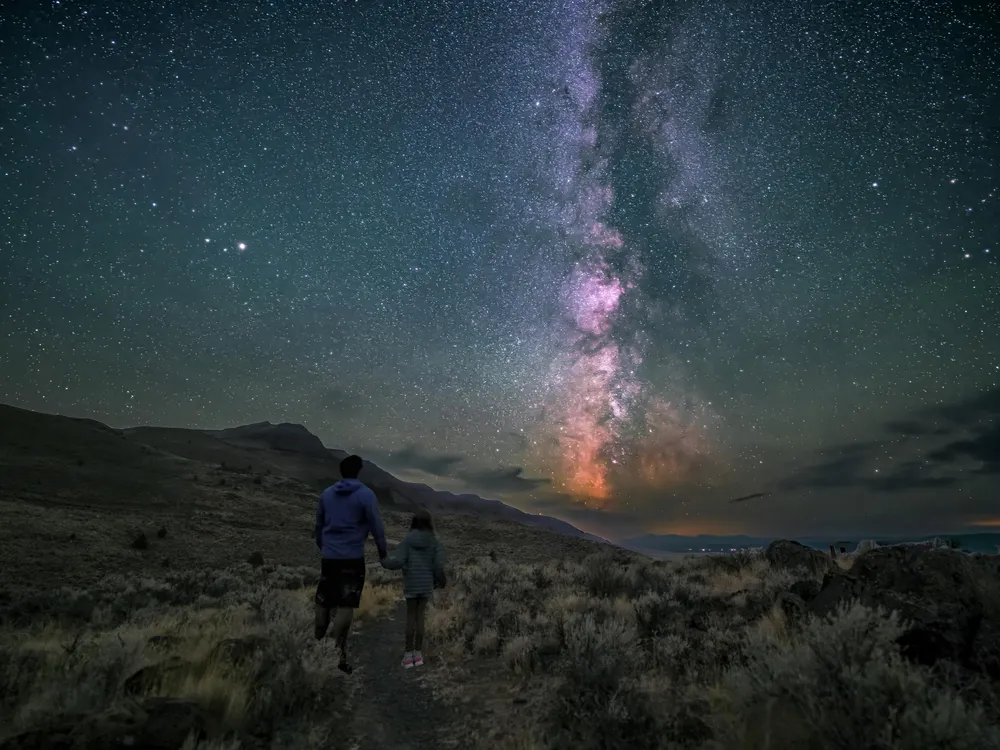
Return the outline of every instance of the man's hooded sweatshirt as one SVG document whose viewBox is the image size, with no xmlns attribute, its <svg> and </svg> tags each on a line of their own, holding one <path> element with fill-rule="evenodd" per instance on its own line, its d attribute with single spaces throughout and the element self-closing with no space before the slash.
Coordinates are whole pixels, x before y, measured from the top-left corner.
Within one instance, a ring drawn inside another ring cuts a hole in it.
<svg viewBox="0 0 1000 750">
<path fill-rule="evenodd" d="M 381 559 L 387 551 L 383 524 L 380 516 L 376 497 L 372 490 L 356 479 L 342 479 L 322 493 L 317 507 L 315 533 L 316 542 L 324 559 L 363 559 L 365 542 L 370 532 L 374 539 Z"/>
</svg>

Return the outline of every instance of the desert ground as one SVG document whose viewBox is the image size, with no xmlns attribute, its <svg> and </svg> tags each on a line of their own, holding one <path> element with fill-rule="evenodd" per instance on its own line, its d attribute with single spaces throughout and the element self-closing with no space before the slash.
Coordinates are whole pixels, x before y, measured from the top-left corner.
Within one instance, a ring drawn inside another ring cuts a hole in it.
<svg viewBox="0 0 1000 750">
<path fill-rule="evenodd" d="M 372 568 L 352 639 L 353 676 L 338 672 L 332 643 L 313 640 L 311 601 L 319 567 L 311 530 L 318 487 L 327 469 L 315 459 L 254 446 L 234 446 L 193 431 L 115 430 L 98 423 L 0 408 L 0 748 L 450 748 L 933 749 L 1000 749 L 1000 558 L 912 545 L 877 549 L 836 560 L 792 542 L 778 542 L 761 554 L 654 560 L 611 546 L 507 522 L 438 513 L 435 523 L 448 555 L 449 584 L 429 612 L 425 667 L 405 672 L 398 666 L 402 648 L 399 575 Z M 389 538 L 402 539 L 410 516 L 388 502 L 383 510 Z"/>
</svg>

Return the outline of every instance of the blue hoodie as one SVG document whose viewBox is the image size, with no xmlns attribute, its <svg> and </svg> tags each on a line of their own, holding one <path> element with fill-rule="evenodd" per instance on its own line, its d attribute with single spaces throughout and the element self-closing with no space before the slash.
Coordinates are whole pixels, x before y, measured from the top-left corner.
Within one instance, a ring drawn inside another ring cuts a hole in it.
<svg viewBox="0 0 1000 750">
<path fill-rule="evenodd" d="M 386 557 L 387 551 L 383 524 L 381 519 L 375 494 L 357 479 L 342 479 L 322 493 L 317 507 L 315 533 L 316 543 L 324 559 L 358 559 L 364 557 L 364 544 L 370 532 L 374 537 L 380 558 Z"/>
</svg>

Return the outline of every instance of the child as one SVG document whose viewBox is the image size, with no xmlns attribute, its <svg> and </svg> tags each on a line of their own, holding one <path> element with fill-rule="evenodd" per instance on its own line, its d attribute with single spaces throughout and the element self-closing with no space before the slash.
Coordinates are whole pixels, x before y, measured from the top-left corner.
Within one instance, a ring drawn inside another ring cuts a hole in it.
<svg viewBox="0 0 1000 750">
<path fill-rule="evenodd" d="M 396 550 L 382 561 L 383 567 L 392 570 L 402 570 L 407 611 L 405 652 L 402 665 L 406 669 L 423 665 L 422 646 L 426 608 L 434 589 L 445 586 L 443 549 L 434 532 L 431 514 L 424 509 L 419 509 L 413 517 L 411 529 Z"/>
</svg>

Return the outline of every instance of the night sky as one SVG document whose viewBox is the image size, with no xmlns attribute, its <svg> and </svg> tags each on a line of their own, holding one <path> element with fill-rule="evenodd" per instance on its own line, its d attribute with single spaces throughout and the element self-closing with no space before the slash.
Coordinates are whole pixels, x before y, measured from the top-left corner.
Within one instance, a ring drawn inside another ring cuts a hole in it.
<svg viewBox="0 0 1000 750">
<path fill-rule="evenodd" d="M 548 0 L 129 2 L 0 2 L 0 402 L 101 420 L 119 427 L 146 424 L 214 428 L 265 420 L 303 423 L 332 447 L 358 451 L 403 478 L 500 499 L 611 536 L 636 532 L 860 533 L 933 532 L 1000 525 L 1000 429 L 1000 60 L 996 8 L 990 4 L 914 1 L 855 3 Z"/>
</svg>

